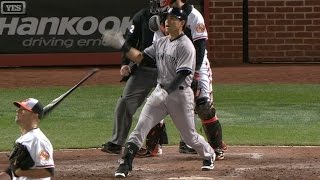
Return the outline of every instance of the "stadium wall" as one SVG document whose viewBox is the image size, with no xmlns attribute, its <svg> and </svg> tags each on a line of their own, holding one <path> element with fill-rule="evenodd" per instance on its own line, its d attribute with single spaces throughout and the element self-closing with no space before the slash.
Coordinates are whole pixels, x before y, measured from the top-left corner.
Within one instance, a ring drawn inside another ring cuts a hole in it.
<svg viewBox="0 0 320 180">
<path fill-rule="evenodd" d="M 247 39 L 247 49 L 248 57 L 247 61 L 251 63 L 320 63 L 320 0 L 248 0 L 248 37 L 243 32 L 243 14 L 245 14 L 243 4 L 246 0 L 209 0 L 208 5 L 208 16 L 209 22 L 207 26 L 209 33 L 209 43 L 208 47 L 210 60 L 215 64 L 233 64 L 242 63 L 246 60 L 243 53 L 247 53 L 243 47 L 243 40 Z"/>
<path fill-rule="evenodd" d="M 208 57 L 213 64 L 240 64 L 245 62 L 254 63 L 320 63 L 320 0 L 202 0 L 198 1 L 194 0 L 190 0 L 191 3 L 197 3 L 196 7 L 200 9 L 203 13 L 206 21 L 209 38 L 207 47 L 208 51 Z M 120 64 L 120 53 L 110 49 L 95 45 L 83 47 L 60 47 L 47 45 L 46 47 L 38 45 L 31 46 L 31 40 L 36 38 L 48 44 L 54 40 L 61 40 L 61 35 L 53 37 L 48 35 L 41 37 L 37 36 L 19 35 L 15 34 L 8 35 L 8 24 L 11 20 L 7 19 L 4 22 L 3 18 L 11 18 L 16 17 L 14 15 L 0 14 L 0 29 L 1 33 L 0 44 L 0 66 L 40 66 L 71 65 L 115 65 Z M 90 22 L 94 20 L 103 21 L 103 18 L 115 14 L 119 19 L 123 21 L 122 17 L 131 15 L 142 6 L 148 6 L 148 0 L 142 1 L 138 3 L 133 3 L 130 10 L 127 14 L 116 14 L 120 11 L 106 11 L 106 8 L 110 6 L 108 1 L 99 0 L 85 1 L 78 3 L 77 8 L 73 8 L 73 4 L 79 1 L 71 0 L 60 9 L 66 1 L 60 0 L 53 1 L 45 0 L 26 1 L 27 13 L 16 16 L 20 18 L 27 17 L 37 17 L 39 20 L 41 16 L 53 17 L 51 16 L 60 16 L 59 13 L 63 13 L 71 17 L 83 17 L 77 23 L 85 19 Z M 76 36 L 68 34 L 64 35 L 65 41 L 69 40 L 80 41 L 85 37 L 88 41 L 100 39 L 101 35 L 95 33 L 90 36 Z M 113 6 L 122 6 L 123 2 L 112 5 Z M 24 41 L 24 45 L 29 44 L 29 47 L 21 47 Z M 96 8 L 87 8 L 92 5 L 96 5 Z M 126 0 L 126 4 L 134 2 Z M 109 12 L 103 16 L 101 16 L 105 12 Z M 92 16 L 97 18 L 90 19 Z M 47 5 L 50 10 L 46 9 Z"/>
</svg>

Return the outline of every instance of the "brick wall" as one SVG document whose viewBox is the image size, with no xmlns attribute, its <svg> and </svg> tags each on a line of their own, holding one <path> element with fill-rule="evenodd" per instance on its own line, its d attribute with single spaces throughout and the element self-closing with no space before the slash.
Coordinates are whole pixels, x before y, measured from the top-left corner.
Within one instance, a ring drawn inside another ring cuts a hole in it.
<svg viewBox="0 0 320 180">
<path fill-rule="evenodd" d="M 320 62 L 320 0 L 249 0 L 249 56 L 250 62 Z M 242 10 L 243 0 L 208 0 L 207 26 L 209 34 L 209 59 L 215 64 L 231 64 L 243 62 L 242 53 Z"/>
</svg>

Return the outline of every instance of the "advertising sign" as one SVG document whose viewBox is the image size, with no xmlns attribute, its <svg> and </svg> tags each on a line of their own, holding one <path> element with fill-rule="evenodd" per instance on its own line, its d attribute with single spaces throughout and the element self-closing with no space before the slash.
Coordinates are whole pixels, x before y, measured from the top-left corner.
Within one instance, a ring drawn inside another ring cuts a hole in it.
<svg viewBox="0 0 320 180">
<path fill-rule="evenodd" d="M 9 1 L 1 1 L 0 30 L 0 54 L 17 54 L 40 53 L 77 53 L 100 52 L 113 52 L 113 49 L 104 47 L 101 40 L 102 33 L 107 29 L 112 29 L 124 33 L 131 26 L 134 13 L 144 7 L 149 7 L 148 0 L 141 0 L 137 1 L 129 0 L 114 1 L 110 0 L 43 0 L 13 1 Z"/>
</svg>

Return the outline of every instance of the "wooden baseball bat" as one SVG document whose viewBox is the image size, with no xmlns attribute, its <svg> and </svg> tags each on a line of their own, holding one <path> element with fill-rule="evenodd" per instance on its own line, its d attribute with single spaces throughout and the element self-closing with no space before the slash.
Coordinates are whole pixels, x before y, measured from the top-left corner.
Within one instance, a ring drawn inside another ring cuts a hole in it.
<svg viewBox="0 0 320 180">
<path fill-rule="evenodd" d="M 84 82 L 93 75 L 100 70 L 97 68 L 93 68 L 95 69 L 90 70 L 90 72 L 82 79 L 75 85 L 70 89 L 61 95 L 57 98 L 55 99 L 43 108 L 43 111 L 42 118 L 44 118 L 50 113 L 70 94 Z"/>
</svg>

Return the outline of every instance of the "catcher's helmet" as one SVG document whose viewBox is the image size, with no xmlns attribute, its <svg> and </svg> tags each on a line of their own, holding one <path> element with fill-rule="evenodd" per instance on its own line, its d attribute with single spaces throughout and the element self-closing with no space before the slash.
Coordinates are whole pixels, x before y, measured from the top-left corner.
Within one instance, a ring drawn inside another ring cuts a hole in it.
<svg viewBox="0 0 320 180">
<path fill-rule="evenodd" d="M 150 12 L 153 14 L 158 14 L 166 11 L 168 8 L 171 2 L 171 0 L 151 0 L 149 1 L 150 3 Z"/>
<path fill-rule="evenodd" d="M 173 7 L 174 8 L 170 8 L 167 13 L 167 15 L 171 15 L 177 17 L 178 19 L 187 21 L 188 17 L 188 16 L 183 10 L 179 8 Z"/>
</svg>

